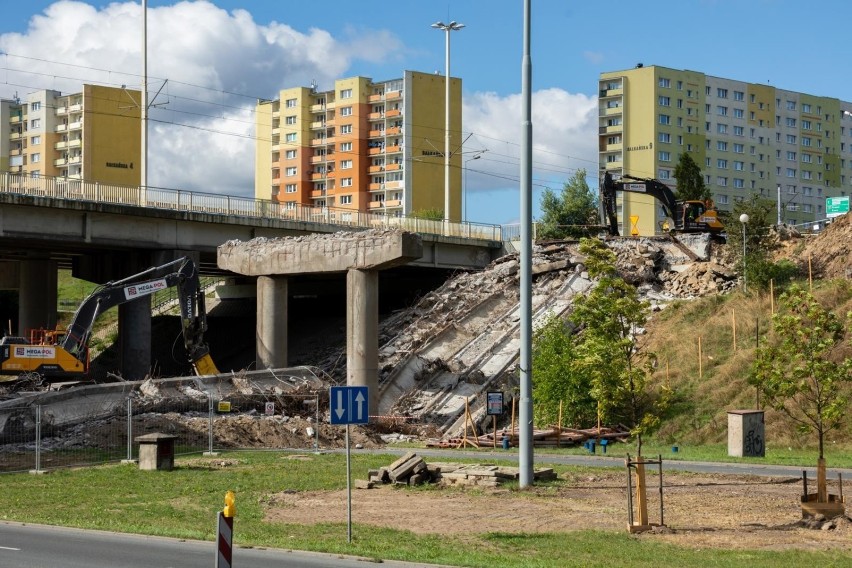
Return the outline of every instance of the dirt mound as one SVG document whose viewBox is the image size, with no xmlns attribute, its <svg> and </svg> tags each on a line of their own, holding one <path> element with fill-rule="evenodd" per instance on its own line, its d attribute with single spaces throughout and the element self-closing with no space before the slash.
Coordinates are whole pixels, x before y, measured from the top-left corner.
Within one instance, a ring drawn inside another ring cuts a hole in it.
<svg viewBox="0 0 852 568">
<path fill-rule="evenodd" d="M 837 218 L 822 232 L 814 236 L 804 236 L 800 239 L 793 239 L 787 242 L 792 243 L 792 251 L 788 243 L 786 255 L 798 265 L 803 273 L 807 275 L 809 258 L 814 278 L 849 278 L 852 274 L 852 261 L 849 256 L 852 251 L 852 217 L 848 214 Z"/>
</svg>

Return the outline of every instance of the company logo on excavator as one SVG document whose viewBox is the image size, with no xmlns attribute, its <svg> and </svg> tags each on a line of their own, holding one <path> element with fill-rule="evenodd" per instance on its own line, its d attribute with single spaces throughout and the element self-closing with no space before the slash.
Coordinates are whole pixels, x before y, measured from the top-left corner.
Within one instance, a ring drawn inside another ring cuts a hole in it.
<svg viewBox="0 0 852 568">
<path fill-rule="evenodd" d="M 160 290 L 166 289 L 168 285 L 165 279 L 161 279 L 157 280 L 131 285 L 124 288 L 125 296 L 128 300 L 152 294 Z"/>
<path fill-rule="evenodd" d="M 16 358 L 37 358 L 52 359 L 56 357 L 56 351 L 54 347 L 16 346 L 14 349 L 14 354 Z"/>
</svg>

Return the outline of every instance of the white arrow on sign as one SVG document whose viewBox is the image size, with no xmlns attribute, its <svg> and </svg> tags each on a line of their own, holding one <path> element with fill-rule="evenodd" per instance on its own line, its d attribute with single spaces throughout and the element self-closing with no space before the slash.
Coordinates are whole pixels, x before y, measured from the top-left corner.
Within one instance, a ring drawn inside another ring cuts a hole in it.
<svg viewBox="0 0 852 568">
<path fill-rule="evenodd" d="M 357 420 L 362 420 L 363 412 L 363 403 L 365 399 L 362 392 L 358 390 L 355 400 L 357 403 Z"/>
<path fill-rule="evenodd" d="M 338 419 L 341 419 L 345 412 L 343 405 L 343 393 L 342 389 L 337 390 L 337 407 L 335 410 Z"/>
</svg>

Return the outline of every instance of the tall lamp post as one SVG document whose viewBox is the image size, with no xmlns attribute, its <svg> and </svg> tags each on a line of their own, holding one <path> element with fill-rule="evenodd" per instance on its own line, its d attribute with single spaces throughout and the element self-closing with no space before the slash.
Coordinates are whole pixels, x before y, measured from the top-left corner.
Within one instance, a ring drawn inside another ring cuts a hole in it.
<svg viewBox="0 0 852 568">
<path fill-rule="evenodd" d="M 747 250 L 746 231 L 746 226 L 749 220 L 749 216 L 745 213 L 740 215 L 739 220 L 742 225 L 743 249 L 743 272 L 744 292 L 748 293 L 747 292 L 747 282 L 746 259 Z"/>
<path fill-rule="evenodd" d="M 450 216 L 450 104 L 450 32 L 461 30 L 466 25 L 453 21 L 446 24 L 440 21 L 431 25 L 432 28 L 443 30 L 446 38 L 445 43 L 445 133 L 444 156 L 445 167 L 444 208 L 444 220 L 449 222 Z"/>
</svg>

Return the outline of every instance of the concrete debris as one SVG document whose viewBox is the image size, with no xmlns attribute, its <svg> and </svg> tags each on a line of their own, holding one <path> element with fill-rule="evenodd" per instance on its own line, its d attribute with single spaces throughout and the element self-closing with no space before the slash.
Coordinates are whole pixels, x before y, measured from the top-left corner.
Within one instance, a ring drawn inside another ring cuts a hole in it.
<svg viewBox="0 0 852 568">
<path fill-rule="evenodd" d="M 520 476 L 520 468 L 485 464 L 433 463 L 428 464 L 414 452 L 408 452 L 389 466 L 368 472 L 368 482 L 375 484 L 418 485 L 426 483 L 437 483 L 443 485 L 460 485 L 486 487 L 496 487 L 508 481 L 518 480 Z M 552 468 L 541 468 L 534 470 L 534 479 L 538 481 L 556 480 L 557 476 Z"/>
<path fill-rule="evenodd" d="M 607 427 L 583 429 L 577 429 L 553 426 L 546 429 L 533 429 L 533 447 L 577 447 L 591 440 L 604 447 L 610 443 L 627 440 L 630 435 L 629 429 L 621 425 L 613 427 Z M 458 448 L 470 445 L 477 447 L 501 447 L 505 438 L 510 447 L 518 447 L 520 442 L 518 426 L 512 431 L 505 429 L 496 431 L 496 441 L 494 432 L 472 437 L 458 437 L 427 441 L 426 447 L 453 448 Z"/>
</svg>

